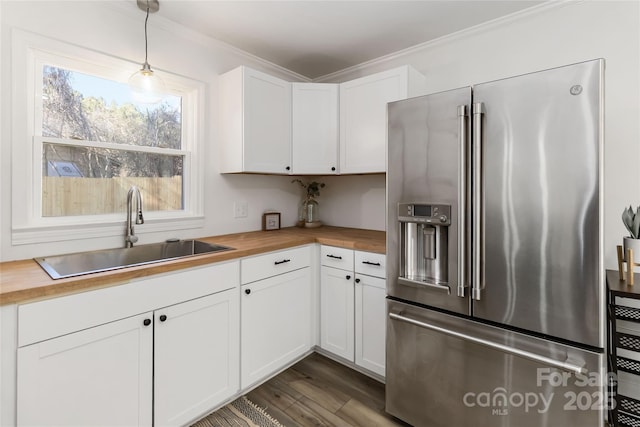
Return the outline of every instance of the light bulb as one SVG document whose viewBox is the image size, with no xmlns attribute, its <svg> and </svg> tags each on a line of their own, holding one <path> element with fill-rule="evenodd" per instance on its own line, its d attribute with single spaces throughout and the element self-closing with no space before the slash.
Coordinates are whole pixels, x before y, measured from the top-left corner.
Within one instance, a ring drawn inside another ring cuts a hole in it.
<svg viewBox="0 0 640 427">
<path fill-rule="evenodd" d="M 161 102 L 166 93 L 164 83 L 160 77 L 153 72 L 148 63 L 145 63 L 141 69 L 133 74 L 131 76 L 128 81 L 129 86 L 132 92 L 133 98 L 137 101 L 141 103 L 153 104 Z"/>
</svg>

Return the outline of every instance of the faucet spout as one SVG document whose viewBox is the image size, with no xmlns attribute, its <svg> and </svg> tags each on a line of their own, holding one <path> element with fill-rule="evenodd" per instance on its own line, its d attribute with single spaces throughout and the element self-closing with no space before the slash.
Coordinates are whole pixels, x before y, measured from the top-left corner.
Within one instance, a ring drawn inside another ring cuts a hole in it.
<svg viewBox="0 0 640 427">
<path fill-rule="evenodd" d="M 133 223 L 138 224 L 144 224 L 143 209 L 142 196 L 137 186 L 131 186 L 127 195 L 127 219 L 125 243 L 125 248 L 130 248 L 138 241 L 138 237 L 135 235 Z M 135 199 L 135 221 L 132 222 L 133 207 L 134 197 Z"/>
</svg>

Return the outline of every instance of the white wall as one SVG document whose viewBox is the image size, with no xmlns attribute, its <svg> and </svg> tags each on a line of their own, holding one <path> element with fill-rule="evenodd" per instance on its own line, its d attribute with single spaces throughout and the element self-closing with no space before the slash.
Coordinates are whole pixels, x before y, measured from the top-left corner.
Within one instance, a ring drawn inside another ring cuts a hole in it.
<svg viewBox="0 0 640 427">
<path fill-rule="evenodd" d="M 299 76 L 219 42 L 194 33 L 163 18 L 162 10 L 149 18 L 149 60 L 153 68 L 179 74 L 206 83 L 207 92 L 205 137 L 206 141 L 205 200 L 205 226 L 201 229 L 184 230 L 179 232 L 145 233 L 144 225 L 137 227 L 141 243 L 160 241 L 173 236 L 181 238 L 208 236 L 260 229 L 262 212 L 269 209 L 281 211 L 283 226 L 293 226 L 297 219 L 297 206 L 300 196 L 299 187 L 292 185 L 290 177 L 249 175 L 222 175 L 218 174 L 217 91 L 217 75 L 241 65 L 246 65 L 292 81 L 301 80 Z M 30 258 L 35 256 L 121 246 L 124 238 L 86 239 L 47 244 L 11 246 L 11 167 L 22 167 L 11 163 L 11 126 L 15 117 L 23 111 L 11 111 L 10 95 L 12 85 L 11 66 L 11 29 L 18 28 L 101 52 L 131 61 L 131 73 L 139 68 L 144 56 L 144 13 L 138 9 L 135 2 L 57 1 L 40 2 L 20 1 L 0 1 L 1 42 L 2 50 L 0 55 L 2 75 L 0 108 L 2 112 L 0 129 L 0 261 Z M 233 219 L 233 201 L 249 201 L 249 216 L 245 219 Z M 125 216 L 123 211 L 123 234 Z"/>
<path fill-rule="evenodd" d="M 426 75 L 429 93 L 599 57 L 606 58 L 605 207 L 605 250 L 607 268 L 615 268 L 615 248 L 625 231 L 619 218 L 623 205 L 640 204 L 640 11 L 638 1 L 582 1 L 544 6 L 533 11 L 479 27 L 330 76 L 322 80 L 340 82 L 409 63 Z M 206 203 L 205 207 L 206 223 L 204 228 L 172 234 L 178 237 L 195 237 L 260 229 L 261 212 L 270 208 L 283 212 L 282 225 L 294 225 L 301 190 L 287 177 L 252 175 L 219 175 L 217 161 L 217 75 L 240 65 L 247 65 L 293 81 L 300 77 L 235 49 L 172 24 L 160 14 L 151 15 L 149 24 L 150 46 L 149 57 L 152 67 L 184 75 L 207 83 L 209 91 L 206 164 L 205 181 Z M 120 238 L 31 246 L 11 246 L 10 236 L 11 167 L 21 167 L 10 163 L 10 129 L 14 112 L 10 112 L 10 30 L 13 26 L 131 60 L 135 70 L 142 58 L 141 50 L 143 14 L 132 1 L 111 3 L 90 1 L 82 2 L 53 1 L 36 3 L 0 1 L 1 36 L 0 73 L 2 78 L 0 108 L 0 262 L 46 254 L 118 246 L 122 243 Z M 328 185 L 321 193 L 321 218 L 327 224 L 384 230 L 384 175 L 362 175 L 319 178 Z M 233 201 L 249 200 L 249 219 L 233 219 Z M 140 236 L 143 242 L 162 240 L 168 236 L 159 233 Z"/>
<path fill-rule="evenodd" d="M 335 82 L 344 81 L 409 63 L 424 74 L 427 80 L 427 94 L 596 58 L 606 58 L 605 82 L 604 237 L 605 268 L 617 269 L 615 246 L 622 243 L 622 236 L 627 234 L 620 217 L 624 206 L 640 204 L 640 3 L 636 1 L 582 1 L 541 7 L 533 11 L 459 33 L 422 46 L 389 56 L 322 79 Z M 362 188 L 368 185 L 375 189 L 380 185 L 376 177 L 364 177 L 355 190 L 346 186 L 339 186 L 331 195 L 337 199 L 360 201 Z M 384 211 L 384 194 L 379 192 L 374 195 L 375 200 L 367 199 L 367 211 Z M 341 213 L 340 220 L 350 224 L 358 223 L 355 217 L 364 211 L 357 206 Z M 369 228 L 377 228 L 380 224 L 376 223 Z"/>
</svg>

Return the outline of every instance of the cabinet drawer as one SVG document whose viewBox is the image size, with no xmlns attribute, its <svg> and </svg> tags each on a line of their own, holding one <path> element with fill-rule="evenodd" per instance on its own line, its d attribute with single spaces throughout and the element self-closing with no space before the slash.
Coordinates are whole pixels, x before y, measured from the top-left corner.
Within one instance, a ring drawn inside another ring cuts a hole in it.
<svg viewBox="0 0 640 427">
<path fill-rule="evenodd" d="M 20 305 L 18 309 L 18 346 L 23 346 L 142 313 L 232 288 L 238 285 L 239 262 L 235 261 L 175 272 L 170 274 L 153 276 L 121 285 Z"/>
<path fill-rule="evenodd" d="M 636 308 L 640 309 L 640 299 L 621 297 L 615 297 L 615 305 L 618 306 L 623 306 Z"/>
<path fill-rule="evenodd" d="M 273 252 L 251 258 L 241 260 L 241 284 L 251 283 L 255 281 L 307 267 L 311 265 L 311 249 L 309 245 L 288 250 Z"/>
<path fill-rule="evenodd" d="M 629 372 L 630 374 L 640 375 L 640 361 L 634 359 L 623 357 L 618 356 L 616 359 L 616 366 L 619 371 Z"/>
<path fill-rule="evenodd" d="M 617 374 L 618 388 L 618 394 L 630 397 L 636 399 L 640 399 L 640 376 L 639 376 L 625 372 L 620 372 L 620 370 Z"/>
<path fill-rule="evenodd" d="M 640 308 L 629 307 L 627 306 L 616 305 L 614 308 L 614 312 L 616 319 L 632 322 L 640 322 Z M 640 328 L 640 326 L 637 327 Z"/>
<path fill-rule="evenodd" d="M 626 413 L 622 411 L 618 411 L 618 426 L 623 427 L 636 427 L 640 425 L 640 416 L 636 416 Z"/>
<path fill-rule="evenodd" d="M 628 413 L 634 415 L 637 420 L 636 423 L 629 425 L 640 425 L 640 408 L 640 402 L 638 399 L 638 397 L 634 398 L 622 395 L 618 395 L 618 410 L 627 412 Z"/>
<path fill-rule="evenodd" d="M 355 251 L 355 272 L 368 275 L 382 278 L 386 278 L 385 262 L 386 264 L 386 255 L 382 254 L 359 251 Z"/>
<path fill-rule="evenodd" d="M 321 265 L 352 271 L 353 270 L 354 254 L 354 250 L 322 245 L 321 248 Z"/>
<path fill-rule="evenodd" d="M 619 329 L 615 335 L 615 343 L 616 347 L 621 348 L 627 350 L 638 352 L 640 351 L 640 337 L 634 334 L 629 334 L 627 330 L 622 333 Z"/>
</svg>

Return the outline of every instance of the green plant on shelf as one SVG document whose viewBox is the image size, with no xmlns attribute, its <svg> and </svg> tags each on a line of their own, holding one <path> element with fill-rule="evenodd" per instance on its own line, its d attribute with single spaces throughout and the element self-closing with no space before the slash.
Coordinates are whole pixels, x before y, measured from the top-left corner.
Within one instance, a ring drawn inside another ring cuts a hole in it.
<svg viewBox="0 0 640 427">
<path fill-rule="evenodd" d="M 622 219 L 623 223 L 629 232 L 632 239 L 640 239 L 640 206 L 638 206 L 635 213 L 634 212 L 632 206 L 628 206 L 630 207 L 624 209 L 622 215 Z"/>
<path fill-rule="evenodd" d="M 325 187 L 325 184 L 320 182 L 315 181 L 309 182 L 304 182 L 299 179 L 294 179 L 291 183 L 297 183 L 306 191 L 305 198 L 306 201 L 315 200 L 315 198 L 320 196 L 320 189 Z"/>
</svg>

